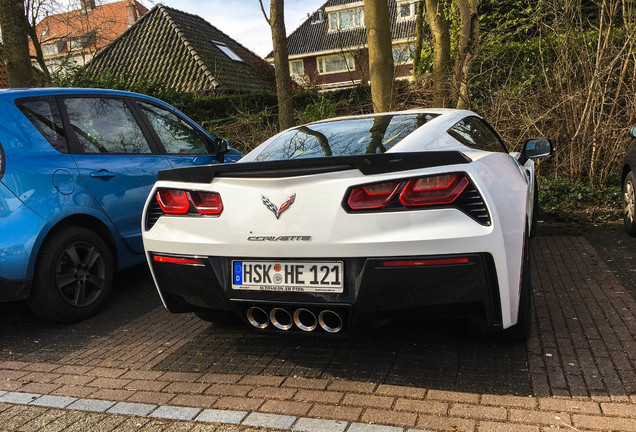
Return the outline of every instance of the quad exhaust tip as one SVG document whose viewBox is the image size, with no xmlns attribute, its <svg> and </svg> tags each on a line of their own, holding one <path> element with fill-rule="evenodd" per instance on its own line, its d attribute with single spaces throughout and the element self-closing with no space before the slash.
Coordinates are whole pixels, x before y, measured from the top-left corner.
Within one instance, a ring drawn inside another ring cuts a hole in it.
<svg viewBox="0 0 636 432">
<path fill-rule="evenodd" d="M 294 325 L 299 329 L 305 332 L 311 332 L 315 330 L 319 327 L 324 331 L 331 334 L 340 332 L 343 328 L 343 319 L 336 311 L 326 309 L 322 311 L 316 316 L 311 310 L 304 308 L 298 308 L 293 313 L 281 307 L 274 307 L 269 312 L 257 306 L 252 306 L 247 310 L 246 317 L 249 323 L 254 327 L 261 330 L 267 328 L 270 323 L 277 329 L 283 331 L 290 331 Z"/>
<path fill-rule="evenodd" d="M 294 313 L 293 317 L 295 325 L 300 329 L 307 332 L 313 331 L 317 326 L 317 319 L 313 312 L 307 309 L 299 308 Z"/>
<path fill-rule="evenodd" d="M 329 310 L 323 310 L 318 317 L 318 322 L 321 328 L 325 331 L 329 333 L 336 333 L 343 329 L 343 323 L 342 319 L 339 314 L 333 311 Z"/>
<path fill-rule="evenodd" d="M 267 327 L 269 323 L 269 317 L 267 313 L 262 309 L 258 307 L 250 307 L 247 311 L 247 318 L 250 324 L 255 327 L 259 329 L 263 329 Z"/>
<path fill-rule="evenodd" d="M 291 314 L 285 309 L 276 307 L 270 311 L 269 318 L 272 324 L 277 328 L 284 331 L 290 330 L 294 322 Z"/>
</svg>

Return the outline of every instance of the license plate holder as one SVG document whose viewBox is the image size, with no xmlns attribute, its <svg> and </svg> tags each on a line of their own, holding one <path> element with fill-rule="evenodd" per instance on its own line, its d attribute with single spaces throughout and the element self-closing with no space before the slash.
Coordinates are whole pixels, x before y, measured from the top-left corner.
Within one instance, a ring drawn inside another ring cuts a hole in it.
<svg viewBox="0 0 636 432">
<path fill-rule="evenodd" d="M 314 293 L 343 293 L 344 268 L 343 261 L 266 261 L 250 260 L 240 261 L 235 259 L 232 263 L 232 289 L 244 291 L 260 291 Z"/>
</svg>

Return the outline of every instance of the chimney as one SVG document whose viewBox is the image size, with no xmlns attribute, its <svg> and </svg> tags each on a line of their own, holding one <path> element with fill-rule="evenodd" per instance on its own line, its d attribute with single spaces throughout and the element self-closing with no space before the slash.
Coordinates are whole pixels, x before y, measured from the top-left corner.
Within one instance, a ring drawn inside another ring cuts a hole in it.
<svg viewBox="0 0 636 432">
<path fill-rule="evenodd" d="M 137 20 L 138 19 L 138 15 L 135 1 L 133 0 L 134 1 L 129 1 L 126 6 L 127 11 L 127 15 L 128 25 L 129 27 L 133 25 Z"/>
<path fill-rule="evenodd" d="M 95 0 L 81 0 L 81 6 L 82 12 L 83 12 L 87 14 L 92 11 L 95 7 Z"/>
</svg>

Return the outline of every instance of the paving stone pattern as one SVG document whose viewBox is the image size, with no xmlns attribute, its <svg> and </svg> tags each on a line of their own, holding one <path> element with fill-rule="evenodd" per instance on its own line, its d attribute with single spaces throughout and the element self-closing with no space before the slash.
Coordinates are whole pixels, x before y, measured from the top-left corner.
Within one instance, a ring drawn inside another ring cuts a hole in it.
<svg viewBox="0 0 636 432">
<path fill-rule="evenodd" d="M 636 343 L 636 301 L 584 237 L 571 235 L 548 235 L 533 241 L 533 294 L 535 305 L 535 332 L 526 347 L 470 340 L 462 327 L 436 323 L 400 324 L 370 330 L 353 339 L 302 339 L 255 335 L 244 329 L 219 329 L 185 315 L 172 315 L 159 307 L 53 361 L 46 351 L 41 361 L 27 361 L 19 355 L 0 362 L 0 430 L 224 430 L 292 429 L 310 432 L 513 431 L 636 431 Z"/>
</svg>

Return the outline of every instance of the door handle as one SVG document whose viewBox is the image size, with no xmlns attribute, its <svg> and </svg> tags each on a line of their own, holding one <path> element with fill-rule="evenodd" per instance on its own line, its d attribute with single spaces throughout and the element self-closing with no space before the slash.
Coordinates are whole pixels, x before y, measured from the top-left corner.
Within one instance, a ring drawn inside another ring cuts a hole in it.
<svg viewBox="0 0 636 432">
<path fill-rule="evenodd" d="M 116 174 L 105 169 L 100 169 L 99 171 L 90 173 L 90 176 L 94 178 L 98 178 L 105 179 L 112 178 L 116 176 Z"/>
</svg>

